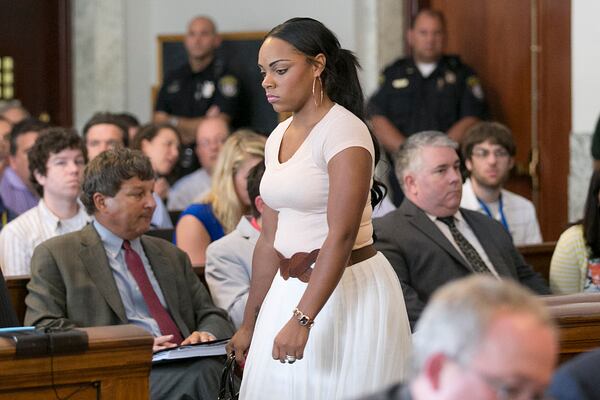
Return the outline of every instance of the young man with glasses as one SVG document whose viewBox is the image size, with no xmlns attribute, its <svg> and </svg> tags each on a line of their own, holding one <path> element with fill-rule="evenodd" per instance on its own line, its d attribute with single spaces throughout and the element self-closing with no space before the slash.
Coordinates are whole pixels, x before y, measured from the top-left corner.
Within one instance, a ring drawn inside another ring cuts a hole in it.
<svg viewBox="0 0 600 400">
<path fill-rule="evenodd" d="M 500 222 L 511 235 L 516 246 L 541 243 L 542 239 L 535 208 L 532 202 L 519 195 L 504 189 L 503 186 L 507 180 L 514 163 L 516 148 L 511 132 L 506 126 L 496 122 L 481 122 L 469 129 L 462 144 L 462 151 L 466 166 L 470 176 L 464 183 L 461 203 L 461 207 L 481 212 Z"/>
<path fill-rule="evenodd" d="M 368 398 L 368 400 L 460 400 L 467 399 L 490 400 L 546 400 L 545 390 L 551 379 L 558 353 L 557 331 L 544 305 L 529 291 L 511 280 L 498 280 L 489 276 L 475 275 L 451 283 L 436 292 L 419 321 L 413 340 L 413 377 L 405 384 L 398 384 L 380 393 Z"/>
</svg>

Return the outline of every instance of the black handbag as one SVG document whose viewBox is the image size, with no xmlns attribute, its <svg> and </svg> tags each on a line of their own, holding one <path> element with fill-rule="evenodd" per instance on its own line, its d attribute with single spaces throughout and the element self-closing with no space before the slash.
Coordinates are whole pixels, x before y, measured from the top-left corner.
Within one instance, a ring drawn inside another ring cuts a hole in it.
<svg viewBox="0 0 600 400">
<path fill-rule="evenodd" d="M 235 377 L 235 369 L 236 367 L 235 354 L 231 353 L 228 357 L 224 368 L 222 372 L 221 377 L 219 389 L 218 400 L 238 400 L 239 396 L 239 392 L 236 392 Z"/>
</svg>

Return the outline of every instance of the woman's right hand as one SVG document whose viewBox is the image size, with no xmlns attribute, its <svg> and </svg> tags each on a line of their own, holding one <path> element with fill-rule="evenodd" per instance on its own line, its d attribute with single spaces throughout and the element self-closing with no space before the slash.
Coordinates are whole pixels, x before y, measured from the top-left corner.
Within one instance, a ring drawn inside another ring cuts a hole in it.
<svg viewBox="0 0 600 400">
<path fill-rule="evenodd" d="M 238 331 L 236 332 L 227 345 L 226 349 L 228 354 L 234 353 L 237 362 L 240 366 L 244 366 L 248 350 L 249 349 L 253 333 L 253 329 L 242 325 Z"/>
</svg>

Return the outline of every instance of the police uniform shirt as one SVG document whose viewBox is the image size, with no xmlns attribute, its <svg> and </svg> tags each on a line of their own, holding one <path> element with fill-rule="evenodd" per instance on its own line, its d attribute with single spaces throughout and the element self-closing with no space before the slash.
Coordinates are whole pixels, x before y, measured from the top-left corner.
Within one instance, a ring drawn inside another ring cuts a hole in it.
<svg viewBox="0 0 600 400">
<path fill-rule="evenodd" d="M 406 136 L 425 130 L 437 130 L 445 132 L 449 130 L 454 123 L 464 117 L 471 116 L 484 119 L 486 111 L 483 92 L 479 80 L 472 69 L 461 62 L 457 56 L 443 56 L 431 74 L 427 78 L 423 77 L 412 58 L 401 59 L 385 69 L 381 78 L 382 82 L 380 87 L 370 100 L 369 105 L 369 115 L 384 115 Z"/>
<path fill-rule="evenodd" d="M 212 105 L 217 105 L 221 111 L 234 119 L 237 115 L 239 94 L 239 81 L 235 76 L 225 71 L 222 64 L 219 60 L 215 60 L 203 70 L 197 73 L 192 71 L 189 63 L 185 63 L 166 78 L 159 92 L 155 111 L 161 111 L 171 115 L 186 117 L 196 117 L 203 116 Z"/>
</svg>

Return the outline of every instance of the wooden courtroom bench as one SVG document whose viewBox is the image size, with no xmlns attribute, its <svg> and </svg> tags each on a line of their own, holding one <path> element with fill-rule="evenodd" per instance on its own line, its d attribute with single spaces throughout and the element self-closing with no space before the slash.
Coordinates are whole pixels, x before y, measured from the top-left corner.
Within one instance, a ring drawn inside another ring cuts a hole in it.
<svg viewBox="0 0 600 400">
<path fill-rule="evenodd" d="M 549 277 L 550 263 L 556 244 L 556 240 L 551 242 L 544 242 L 540 244 L 521 246 L 517 246 L 518 250 L 528 264 L 532 266 L 535 271 L 539 273 L 545 278 L 546 282 L 549 282 Z"/>
<path fill-rule="evenodd" d="M 27 295 L 27 285 L 29 281 L 29 275 L 24 275 L 20 276 L 10 276 L 5 278 L 5 280 L 9 294 L 13 307 L 20 322 L 22 325 L 24 322 L 24 318 L 26 310 L 25 299 Z M 205 266 L 201 265 L 202 266 L 194 266 L 193 269 L 194 273 L 198 276 L 202 283 L 207 287 L 204 275 Z"/>
<path fill-rule="evenodd" d="M 560 345 L 559 362 L 564 362 L 577 355 L 600 347 L 600 303 L 596 301 L 583 303 L 566 303 L 553 305 L 549 305 L 550 312 L 557 324 L 559 329 L 559 341 Z"/>
<path fill-rule="evenodd" d="M 50 399 L 67 398 L 74 400 L 88 399 L 143 400 L 149 399 L 149 376 L 151 364 L 153 337 L 143 329 L 132 325 L 82 328 L 89 336 L 89 350 L 79 354 L 73 354 L 19 358 L 15 357 L 15 346 L 12 340 L 0 337 L 0 400 Z M 58 398 L 55 394 L 53 385 L 56 389 Z M 76 391 L 75 395 L 67 397 Z"/>
<path fill-rule="evenodd" d="M 23 325 L 26 308 L 25 302 L 25 298 L 28 292 L 27 289 L 27 285 L 29 281 L 29 275 L 23 275 L 21 276 L 10 276 L 5 278 L 6 285 L 8 290 L 12 305 L 19 320 Z"/>
</svg>

